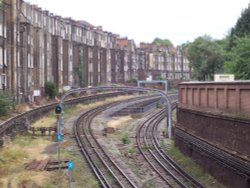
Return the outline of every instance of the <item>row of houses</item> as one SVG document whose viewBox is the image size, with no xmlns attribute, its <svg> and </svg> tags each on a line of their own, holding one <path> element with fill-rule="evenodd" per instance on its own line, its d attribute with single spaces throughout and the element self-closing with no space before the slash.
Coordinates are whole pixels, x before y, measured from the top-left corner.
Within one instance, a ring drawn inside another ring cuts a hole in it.
<svg viewBox="0 0 250 188">
<path fill-rule="evenodd" d="M 44 96 L 44 86 L 46 81 L 50 81 L 55 83 L 60 94 L 65 88 L 94 86 L 103 84 L 120 83 L 124 83 L 133 80 L 144 80 L 148 75 L 152 75 L 153 79 L 189 79 L 191 73 L 188 60 L 181 52 L 180 47 L 175 47 L 158 46 L 151 44 L 141 43 L 137 47 L 134 41 L 110 32 L 104 31 L 101 26 L 96 27 L 85 21 L 77 21 L 70 18 L 63 18 L 40 8 L 36 5 L 32 5 L 22 0 L 2 0 L 0 6 L 0 90 L 6 91 L 10 91 L 18 102 L 25 101 L 33 101 L 35 97 Z"/>
</svg>

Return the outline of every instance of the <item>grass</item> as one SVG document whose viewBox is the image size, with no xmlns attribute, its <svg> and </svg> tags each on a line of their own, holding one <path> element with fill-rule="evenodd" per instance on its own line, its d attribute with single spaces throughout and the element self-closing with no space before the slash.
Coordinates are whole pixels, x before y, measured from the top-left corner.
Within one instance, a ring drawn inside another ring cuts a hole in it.
<svg viewBox="0 0 250 188">
<path fill-rule="evenodd" d="M 0 187 L 7 187 L 8 184 L 10 184 L 14 187 L 18 187 L 22 184 L 24 184 L 28 187 L 34 187 L 38 186 L 46 188 L 67 187 L 68 185 L 68 181 L 67 170 L 62 170 L 51 172 L 41 172 L 29 171 L 24 169 L 24 164 L 29 162 L 35 158 L 44 158 L 37 153 L 43 153 L 44 149 L 49 143 L 53 143 L 50 138 L 43 137 L 17 136 L 13 141 L 10 147 L 7 147 L 0 150 Z M 72 159 L 75 167 L 73 170 L 73 181 L 74 187 L 91 187 L 96 188 L 100 186 L 98 182 L 89 170 L 85 170 L 89 166 L 82 160 L 82 156 L 77 154 L 76 152 L 69 148 L 75 143 L 67 141 L 61 143 L 60 154 L 62 159 Z M 57 159 L 58 152 L 52 152 L 50 157 Z"/>
<path fill-rule="evenodd" d="M 48 113 L 50 114 L 46 117 L 44 117 L 40 119 L 34 123 L 33 122 L 32 127 L 51 127 L 56 125 L 56 119 L 55 115 L 51 116 L 53 115 L 50 115 L 54 113 Z"/>
<path fill-rule="evenodd" d="M 145 175 L 146 173 L 144 169 L 139 165 L 138 164 L 140 161 L 137 160 L 139 159 L 127 158 L 123 160 L 126 161 L 124 162 L 128 165 L 131 170 L 138 178 L 142 180 L 145 179 Z"/>
<path fill-rule="evenodd" d="M 86 171 L 86 168 L 89 168 L 87 164 L 83 161 L 82 156 L 74 156 L 70 155 L 70 157 L 73 161 L 76 167 L 73 171 L 73 178 L 78 181 L 77 182 L 74 187 L 91 187 L 95 188 L 99 187 L 99 183 L 95 177 L 89 172 L 91 171 Z"/>
<path fill-rule="evenodd" d="M 136 148 L 134 147 L 129 147 L 128 149 L 128 153 L 131 153 L 132 154 L 136 152 Z"/>
<path fill-rule="evenodd" d="M 13 140 L 13 144 L 15 144 L 22 147 L 27 146 L 33 141 L 36 139 L 34 137 L 26 136 L 18 136 Z"/>
<path fill-rule="evenodd" d="M 167 151 L 168 154 L 181 166 L 190 174 L 196 179 L 203 183 L 207 188 L 215 188 L 213 187 L 220 188 L 225 188 L 224 186 L 218 183 L 216 179 L 204 171 L 195 161 L 188 157 L 183 154 L 178 148 L 174 146 L 174 144 L 172 141 L 171 146 Z"/>
<path fill-rule="evenodd" d="M 11 141 L 11 142 L 0 149 L 0 187 L 20 187 L 22 183 L 29 187 L 56 188 L 59 187 L 68 187 L 68 181 L 67 170 L 61 170 L 53 172 L 45 172 L 47 171 L 39 172 L 24 170 L 25 163 L 28 163 L 35 159 L 41 160 L 47 158 L 57 158 L 57 148 L 52 149 L 53 152 L 47 153 L 45 151 L 48 146 L 55 144 L 52 137 L 18 136 Z M 73 160 L 74 168 L 72 172 L 73 186 L 75 188 L 88 187 L 95 188 L 99 187 L 99 183 L 93 175 L 89 168 L 87 163 L 83 159 L 76 148 L 73 140 L 64 140 L 61 144 L 60 152 L 61 158 Z M 112 101 L 120 100 L 126 98 L 131 98 L 131 96 L 124 96 L 97 102 L 93 104 L 80 104 L 70 107 L 66 106 L 64 110 L 65 116 L 64 115 L 65 120 L 73 115 L 77 115 L 83 110 L 92 108 L 95 106 L 103 104 Z M 47 116 L 36 121 L 32 126 L 54 126 L 56 122 L 55 112 L 51 111 Z"/>
<path fill-rule="evenodd" d="M 11 182 L 13 187 L 17 186 L 20 182 L 28 180 L 27 184 L 29 184 L 31 180 L 35 180 L 38 172 L 28 171 L 24 169 L 25 163 L 29 162 L 33 159 L 38 157 L 39 158 L 44 157 L 44 155 L 41 155 L 38 151 L 46 146 L 48 142 L 47 140 L 37 139 L 35 137 L 25 136 L 17 136 L 12 142 L 8 144 L 4 147 L 0 149 L 0 184 L 6 185 L 9 182 Z"/>
<path fill-rule="evenodd" d="M 24 158 L 26 158 L 28 154 L 27 153 L 17 149 L 13 149 L 11 150 L 5 150 L 2 152 L 0 157 L 1 165 L 7 164 L 7 162 L 9 166 L 9 163 L 16 162 L 23 159 Z"/>
</svg>

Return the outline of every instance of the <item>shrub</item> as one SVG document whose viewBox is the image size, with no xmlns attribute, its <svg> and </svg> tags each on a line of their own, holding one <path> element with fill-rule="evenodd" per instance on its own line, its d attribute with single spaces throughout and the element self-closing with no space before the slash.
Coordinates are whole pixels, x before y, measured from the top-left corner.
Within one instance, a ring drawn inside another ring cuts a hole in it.
<svg viewBox="0 0 250 188">
<path fill-rule="evenodd" d="M 46 83 L 45 81 L 45 95 L 48 96 L 50 97 L 48 98 L 54 98 L 56 96 L 57 92 L 55 83 L 47 81 Z"/>
<path fill-rule="evenodd" d="M 124 133 L 122 137 L 122 140 L 123 144 L 129 144 L 131 142 L 129 137 L 128 133 Z"/>
<path fill-rule="evenodd" d="M 0 92 L 0 115 L 5 115 L 11 107 L 13 102 L 10 95 L 8 93 Z"/>
</svg>

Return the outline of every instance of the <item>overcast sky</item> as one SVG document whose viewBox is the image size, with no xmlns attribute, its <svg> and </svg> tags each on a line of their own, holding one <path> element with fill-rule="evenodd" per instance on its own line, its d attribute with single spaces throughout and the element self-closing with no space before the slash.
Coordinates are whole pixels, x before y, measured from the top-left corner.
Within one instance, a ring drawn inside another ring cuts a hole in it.
<svg viewBox="0 0 250 188">
<path fill-rule="evenodd" d="M 240 16 L 243 9 L 247 8 L 249 0 L 122 0 L 29 0 L 30 4 L 36 4 L 43 9 L 64 17 L 71 17 L 76 20 L 84 20 L 96 26 L 102 25 L 104 30 L 124 36 L 126 36 L 130 39 L 134 39 L 137 44 L 140 42 L 151 42 L 155 37 L 166 38 L 170 40 L 175 45 L 181 44 L 188 41 L 192 42 L 196 38 L 205 34 L 209 35 L 215 39 L 220 39 L 225 37 L 228 33 L 231 27 L 233 27 Z"/>
</svg>

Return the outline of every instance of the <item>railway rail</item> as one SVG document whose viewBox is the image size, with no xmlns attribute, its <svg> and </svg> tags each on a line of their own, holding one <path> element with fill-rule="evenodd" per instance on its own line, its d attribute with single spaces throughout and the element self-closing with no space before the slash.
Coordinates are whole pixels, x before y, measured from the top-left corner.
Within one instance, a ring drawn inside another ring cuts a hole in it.
<svg viewBox="0 0 250 188">
<path fill-rule="evenodd" d="M 157 135 L 157 128 L 160 122 L 164 119 L 166 114 L 165 109 L 155 112 L 151 117 L 141 124 L 137 131 L 136 140 L 139 150 L 145 159 L 154 170 L 165 183 L 170 187 L 182 187 L 184 188 L 189 187 L 193 187 L 197 188 L 199 187 L 203 188 L 204 186 L 198 182 L 191 176 L 188 174 L 175 162 L 165 153 L 160 144 Z M 174 95 L 170 97 L 172 101 L 176 101 L 176 96 Z M 176 108 L 176 102 L 173 102 L 172 109 Z M 143 148 L 147 148 L 146 150 Z"/>
<path fill-rule="evenodd" d="M 14 117 L 11 118 L 1 124 L 0 125 L 0 139 L 3 135 L 7 134 L 10 134 L 17 124 L 27 124 L 31 123 L 35 121 L 41 117 L 47 114 L 56 107 L 57 104 L 58 106 L 58 103 L 53 103 L 51 104 L 45 105 L 31 110 L 24 113 L 19 114 Z M 97 100 L 109 97 L 115 97 L 113 96 L 123 95 L 127 93 L 123 91 L 117 91 L 119 92 L 105 93 L 92 95 L 80 97 L 73 99 L 72 99 L 65 101 L 65 104 L 68 105 L 72 105 L 80 103 L 88 102 L 93 100 Z"/>
<path fill-rule="evenodd" d="M 249 163 L 244 161 L 239 158 L 237 158 L 222 150 L 213 146 L 207 142 L 196 137 L 178 128 L 177 127 L 175 131 L 177 136 L 179 136 L 186 141 L 196 147 L 202 152 L 206 153 L 220 164 L 225 165 L 231 168 L 232 169 L 234 169 L 240 173 L 250 176 L 250 167 Z"/>
<path fill-rule="evenodd" d="M 205 187 L 189 174 L 181 167 L 168 155 L 167 154 L 161 146 L 161 145 L 157 136 L 157 128 L 161 119 L 161 118 L 159 118 L 156 123 L 152 126 L 153 132 L 152 130 L 153 136 L 153 140 L 151 139 L 153 145 L 159 156 L 159 158 L 161 158 L 167 163 L 171 166 L 171 168 L 175 169 L 180 176 L 185 180 L 183 181 L 188 183 L 187 184 L 193 187 L 198 188 L 205 188 Z M 163 118 L 165 117 L 161 117 Z"/>
<path fill-rule="evenodd" d="M 97 107 L 83 113 L 77 120 L 74 125 L 74 132 L 78 145 L 80 148 L 82 153 L 86 159 L 95 175 L 99 181 L 102 187 L 138 187 L 134 182 L 132 177 L 130 177 L 125 173 L 123 171 L 115 161 L 110 157 L 97 140 L 91 129 L 91 123 L 94 117 L 106 110 L 119 104 L 124 103 L 128 103 L 130 102 L 135 103 L 148 104 L 148 101 L 155 102 L 155 100 L 152 100 L 152 96 L 145 97 L 144 95 L 143 100 L 140 96 L 136 99 L 131 99 L 124 101 L 116 102 Z"/>
<path fill-rule="evenodd" d="M 75 125 L 74 131 L 76 135 L 76 138 L 83 152 L 93 171 L 98 178 L 102 187 L 137 187 L 135 183 L 120 168 L 108 155 L 100 145 L 91 130 L 91 122 L 96 115 L 121 102 L 116 102 L 111 104 L 106 105 L 93 109 L 88 112 L 83 113 Z M 157 135 L 157 127 L 166 115 L 166 110 L 159 110 L 140 127 L 136 137 L 136 141 L 138 145 L 138 149 L 143 153 L 144 157 L 159 175 L 163 181 L 167 182 L 169 187 L 199 187 L 203 188 L 204 186 L 191 177 L 190 175 L 185 173 L 183 169 L 174 162 L 164 151 L 159 142 Z M 180 136 L 200 149 L 201 151 L 209 153 L 210 156 L 221 163 L 231 167 L 244 174 L 250 176 L 250 167 L 243 161 L 236 160 L 236 159 L 225 152 L 211 146 L 198 138 L 192 136 L 182 130 L 176 129 L 176 135 Z M 57 103 L 53 103 L 45 106 L 40 107 L 16 116 L 8 120 L 0 125 L 0 137 L 11 132 L 12 128 L 17 124 L 24 124 L 28 122 L 32 122 L 54 109 Z M 82 97 L 65 101 L 65 105 L 70 105 L 87 102 L 94 100 L 98 100 L 103 98 L 126 94 L 123 90 L 122 92 L 107 93 Z M 179 95 L 170 95 L 169 97 L 171 101 L 176 101 L 178 96 Z M 102 163 L 103 167 L 97 166 L 95 160 L 105 159 L 103 161 L 99 161 L 99 165 Z M 172 109 L 177 104 L 173 103 Z M 147 153 L 145 153 L 145 146 L 147 149 Z M 103 174 L 110 174 L 107 176 Z"/>
</svg>

